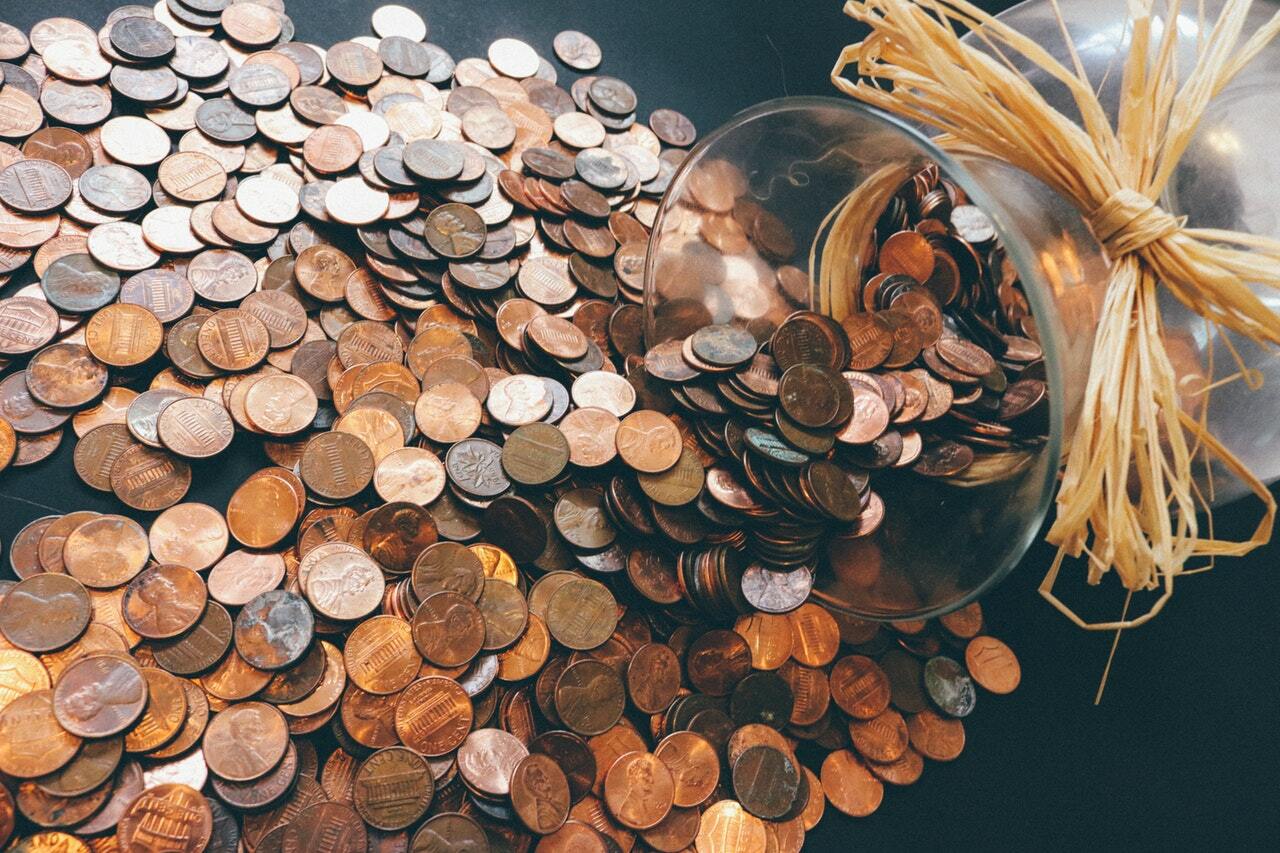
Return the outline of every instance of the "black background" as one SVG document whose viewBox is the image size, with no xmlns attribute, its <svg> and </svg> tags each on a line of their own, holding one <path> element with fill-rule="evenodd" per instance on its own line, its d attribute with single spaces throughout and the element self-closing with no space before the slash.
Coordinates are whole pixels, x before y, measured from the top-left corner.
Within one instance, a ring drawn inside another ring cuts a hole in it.
<svg viewBox="0 0 1280 853">
<path fill-rule="evenodd" d="M 1007 640 L 1023 662 L 1023 684 L 1011 697 L 980 696 L 978 709 L 966 721 L 967 747 L 951 764 L 928 763 L 921 781 L 906 789 L 889 789 L 877 814 L 855 822 L 827 809 L 827 818 L 809 837 L 808 849 L 989 849 L 994 847 L 1183 849 L 1208 846 L 1273 844 L 1279 827 L 1276 778 L 1280 692 L 1278 675 L 1276 545 L 1181 582 L 1173 601 L 1152 624 L 1123 635 L 1102 705 L 1092 704 L 1113 635 L 1079 632 L 1034 592 L 1052 554 L 1043 544 L 1034 547 L 1013 575 L 983 601 L 990 632 Z M 495 37 L 518 36 L 551 58 L 551 39 L 561 29 L 583 29 L 602 45 L 605 71 L 629 81 L 639 93 L 642 119 L 652 107 L 667 106 L 686 112 L 704 134 L 750 104 L 787 94 L 836 94 L 827 77 L 841 47 L 860 36 L 836 0 L 534 0 L 438 0 L 415 4 L 431 26 L 429 38 L 459 58 L 481 55 Z M 119 512 L 119 503 L 82 485 L 72 471 L 70 438 L 49 462 L 0 474 L 0 539 L 7 544 L 22 525 L 43 514 L 87 508 Z M 368 33 L 373 0 L 294 0 L 288 6 L 300 40 L 325 44 Z M 198 472 L 190 498 L 224 507 L 227 496 L 259 458 L 248 443 Z M 64 0 L 46 3 L 2 0 L 0 18 L 26 29 L 45 16 L 67 14 L 99 28 L 115 1 Z M 1248 504 L 1222 509 L 1215 520 L 1222 535 L 1247 536 L 1258 513 Z M 1123 598 L 1115 585 L 1075 595 L 1075 600 L 1098 602 L 1097 616 L 1116 616 Z M 1080 588 L 1079 572 L 1067 572 L 1062 585 Z M 979 4 L 994 11 L 1011 4 L 987 1 Z M 565 86 L 575 75 L 558 66 Z"/>
</svg>

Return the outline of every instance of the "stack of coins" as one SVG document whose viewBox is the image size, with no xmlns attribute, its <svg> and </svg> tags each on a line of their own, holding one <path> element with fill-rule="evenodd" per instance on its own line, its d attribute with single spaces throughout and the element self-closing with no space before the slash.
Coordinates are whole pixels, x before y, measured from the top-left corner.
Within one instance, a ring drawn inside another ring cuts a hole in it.
<svg viewBox="0 0 1280 853">
<path fill-rule="evenodd" d="M 968 328 L 856 368 L 866 337 L 813 313 L 792 315 L 765 336 L 715 324 L 645 352 L 642 331 L 643 266 L 658 200 L 697 133 L 685 116 L 660 108 L 638 123 L 636 93 L 618 78 L 588 74 L 561 88 L 558 67 L 511 37 L 456 63 L 409 8 L 380 7 L 369 36 L 321 48 L 297 41 L 282 3 L 175 0 L 115 10 L 98 30 L 65 17 L 44 20 L 27 32 L 0 27 L 0 358 L 0 467 L 48 458 L 71 423 L 76 471 L 88 486 L 114 494 L 132 514 L 74 512 L 32 520 L 8 548 L 15 579 L 0 585 L 0 833 L 23 850 L 520 850 L 798 850 L 828 803 L 849 816 L 871 814 L 888 784 L 910 784 L 928 759 L 955 759 L 979 687 L 1007 694 L 1021 677 L 1013 652 L 985 632 L 976 603 L 933 623 L 868 624 L 806 601 L 821 544 L 869 534 L 883 509 L 868 472 L 900 463 L 926 475 L 951 474 L 935 447 L 1035 440 L 987 433 L 1009 392 L 976 363 L 992 342 Z M 872 317 L 915 341 L 922 306 L 920 280 L 866 282 Z M 224 509 L 184 500 L 193 479 L 220 477 L 218 457 L 260 448 L 262 467 L 239 484 Z M 552 45 L 562 67 L 591 73 L 602 51 L 586 34 L 566 30 Z M 934 385 L 978 386 L 977 396 L 923 420 Z M 781 256 L 787 239 L 757 215 L 748 231 Z M 896 424 L 932 420 L 916 437 L 864 419 L 881 411 Z M 999 349 L 999 363 L 1034 361 L 1029 339 Z M 878 264 L 914 248 L 890 237 Z M 992 308 L 974 295 L 961 301 L 977 320 Z M 936 174 L 915 184 L 936 208 Z M 928 216 L 903 195 L 902 216 Z"/>
</svg>

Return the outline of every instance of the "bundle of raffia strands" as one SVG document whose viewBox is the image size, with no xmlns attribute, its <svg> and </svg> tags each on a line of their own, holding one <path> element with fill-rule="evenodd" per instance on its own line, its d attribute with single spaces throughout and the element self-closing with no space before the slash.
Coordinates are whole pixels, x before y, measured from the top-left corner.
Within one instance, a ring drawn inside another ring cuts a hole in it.
<svg viewBox="0 0 1280 853">
<path fill-rule="evenodd" d="M 1202 22 L 1193 68 L 1179 81 L 1175 58 L 1178 27 L 1158 25 L 1179 15 L 1178 0 L 1128 0 L 1130 51 L 1124 62 L 1118 118 L 1112 126 L 1073 48 L 1069 68 L 1036 43 L 964 0 L 849 0 L 844 12 L 873 29 L 867 40 L 844 49 L 831 78 L 849 96 L 899 116 L 939 128 L 942 148 L 993 155 L 1027 171 L 1075 203 L 1112 260 L 1111 275 L 1099 320 L 1081 416 L 1069 446 L 1049 540 L 1060 549 L 1040 592 L 1081 627 L 1101 630 L 1133 627 L 1153 617 L 1171 596 L 1175 579 L 1194 557 L 1238 556 L 1269 540 L 1276 504 L 1263 484 L 1210 433 L 1203 420 L 1180 409 L 1178 377 L 1162 339 L 1157 293 L 1163 286 L 1210 323 L 1268 345 L 1280 344 L 1280 318 L 1253 293 L 1248 283 L 1280 288 L 1280 242 L 1233 231 L 1190 228 L 1156 204 L 1209 103 L 1280 31 L 1280 14 L 1252 34 L 1243 31 L 1251 0 L 1226 0 L 1217 19 Z M 1193 461 L 1212 457 L 1248 485 L 1265 506 L 1264 516 L 1249 540 L 1226 541 L 1202 535 L 1196 512 L 1209 507 L 1193 482 Z M 1127 590 L 1163 590 L 1148 611 L 1139 617 L 1089 625 L 1052 593 L 1064 558 L 1084 556 L 1092 584 L 1114 567 Z M 1079 125 L 1051 107 L 1010 59 L 1030 64 L 1068 88 L 1081 117 Z M 970 30 L 986 50 L 959 41 L 956 27 Z M 851 65 L 861 82 L 843 76 Z"/>
</svg>

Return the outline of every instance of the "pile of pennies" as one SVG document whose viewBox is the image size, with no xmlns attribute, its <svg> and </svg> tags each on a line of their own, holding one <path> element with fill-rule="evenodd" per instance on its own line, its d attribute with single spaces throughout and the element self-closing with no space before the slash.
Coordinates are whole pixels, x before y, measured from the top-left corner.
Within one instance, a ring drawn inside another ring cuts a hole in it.
<svg viewBox="0 0 1280 853">
<path fill-rule="evenodd" d="M 797 851 L 826 808 L 869 816 L 889 786 L 914 783 L 927 760 L 956 759 L 979 688 L 1002 695 L 1018 686 L 1019 664 L 972 604 L 934 622 L 869 623 L 808 601 L 818 542 L 870 534 L 884 506 L 866 484 L 880 462 L 931 476 L 955 473 L 952 447 L 1016 440 L 990 433 L 1018 383 L 1000 387 L 979 350 L 1001 366 L 1034 362 L 1030 338 L 992 340 L 971 329 L 924 341 L 920 279 L 894 278 L 889 257 L 909 263 L 920 246 L 894 234 L 880 248 L 880 277 L 861 290 L 872 318 L 838 324 L 804 311 L 778 325 L 762 348 L 754 333 L 715 323 L 644 351 L 642 271 L 658 201 L 697 133 L 685 116 L 660 108 L 638 122 L 636 93 L 620 79 L 593 74 L 602 51 L 586 34 L 566 30 L 552 44 L 559 67 L 511 37 L 456 63 L 407 7 L 378 8 L 369 35 L 323 48 L 298 41 L 280 0 L 172 0 L 118 9 L 99 27 L 52 17 L 25 32 L 0 23 L 0 466 L 32 464 L 53 454 L 71 422 L 75 470 L 88 486 L 117 496 L 129 513 L 70 512 L 31 520 L 7 547 L 14 578 L 0 584 L 0 839 L 18 851 L 369 851 L 520 850 Z M 225 453 L 263 454 L 222 510 L 185 499 L 193 478 L 219 478 Z M 937 173 L 925 174 L 885 213 L 902 229 L 939 190 Z M 890 429 L 948 412 L 947 431 Z M 955 304 L 985 310 L 976 291 Z"/>
</svg>

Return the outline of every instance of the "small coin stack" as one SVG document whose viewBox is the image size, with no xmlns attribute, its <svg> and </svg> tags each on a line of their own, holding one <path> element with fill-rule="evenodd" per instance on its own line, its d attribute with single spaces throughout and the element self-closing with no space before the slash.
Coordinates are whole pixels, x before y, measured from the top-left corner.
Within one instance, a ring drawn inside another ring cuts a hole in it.
<svg viewBox="0 0 1280 853">
<path fill-rule="evenodd" d="M 976 603 L 933 623 L 868 624 L 808 602 L 815 541 L 871 532 L 878 499 L 866 485 L 894 430 L 860 423 L 867 410 L 894 418 L 935 394 L 930 377 L 999 396 L 972 345 L 976 332 L 942 336 L 840 375 L 869 344 L 856 332 L 803 313 L 777 327 L 763 352 L 752 335 L 714 324 L 644 352 L 641 303 L 648 236 L 660 197 L 697 133 L 682 114 L 660 108 L 638 123 L 636 93 L 620 79 L 588 74 L 561 88 L 557 67 L 514 38 L 455 63 L 413 10 L 391 5 L 375 11 L 372 36 L 321 48 L 298 41 L 279 1 L 173 0 L 115 10 L 99 29 L 53 17 L 24 32 L 0 23 L 0 341 L 0 467 L 48 458 L 71 421 L 78 475 L 144 517 L 80 511 L 36 519 L 19 532 L 7 555 L 17 580 L 0 581 L 0 840 L 23 850 L 323 851 L 492 849 L 719 851 L 798 850 L 828 803 L 849 816 L 873 813 L 888 785 L 915 782 L 924 761 L 956 758 L 979 687 L 1008 694 L 1021 678 L 1016 656 L 987 633 Z M 223 510 L 184 499 L 194 477 L 219 477 L 217 457 L 261 446 L 264 466 L 239 485 Z M 915 340 L 922 280 L 867 282 L 870 317 Z M 586 34 L 564 31 L 552 46 L 564 69 L 593 72 L 602 52 Z M 929 474 L 957 473 L 940 458 L 922 470 L 904 430 L 895 461 Z M 920 248 L 895 235 L 881 247 L 881 273 Z M 787 239 L 755 218 L 752 232 L 780 252 Z M 900 369 L 924 358 L 924 392 Z M 979 445 L 991 418 L 975 416 L 967 441 Z M 922 210 L 903 199 L 898 230 Z M 1007 342 L 1031 362 L 1030 342 Z M 936 174 L 917 183 L 933 199 Z"/>
</svg>

